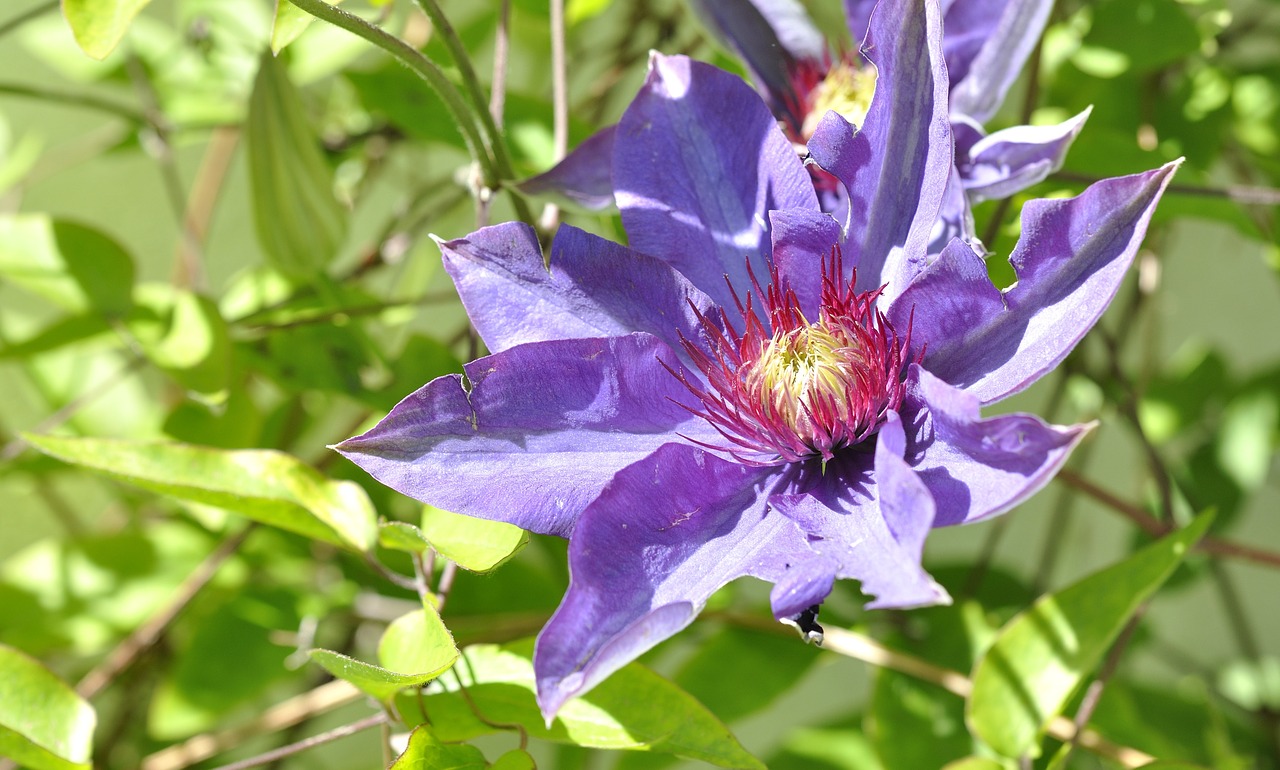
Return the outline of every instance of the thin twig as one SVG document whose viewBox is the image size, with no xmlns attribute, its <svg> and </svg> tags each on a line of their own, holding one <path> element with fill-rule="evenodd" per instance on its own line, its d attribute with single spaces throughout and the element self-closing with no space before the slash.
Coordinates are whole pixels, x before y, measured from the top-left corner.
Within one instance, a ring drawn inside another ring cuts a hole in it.
<svg viewBox="0 0 1280 770">
<path fill-rule="evenodd" d="M 1109 509 L 1122 515 L 1152 537 L 1160 537 L 1172 531 L 1172 527 L 1165 525 L 1141 507 L 1122 499 L 1069 469 L 1063 469 L 1055 476 L 1056 480 L 1085 494 Z M 1223 556 L 1255 563 L 1267 567 L 1280 568 L 1280 553 L 1275 552 L 1212 536 L 1206 536 L 1196 545 L 1197 550 L 1217 556 Z"/>
<path fill-rule="evenodd" d="M 865 662 L 871 665 L 896 671 L 935 685 L 959 697 L 968 698 L 972 691 L 972 681 L 963 674 L 887 647 L 869 636 L 837 627 L 829 627 L 824 630 L 823 650 Z M 1095 731 L 1087 729 L 1077 731 L 1073 722 L 1062 715 L 1051 719 L 1046 728 L 1047 733 L 1058 740 L 1067 741 L 1078 735 L 1078 745 L 1128 768 L 1136 768 L 1154 761 L 1154 757 L 1136 749 L 1110 742 Z M 779 634 L 792 635 L 791 631 L 782 625 L 765 619 L 731 613 L 712 612 L 703 614 L 705 618 L 716 618 L 741 626 Z"/>
<path fill-rule="evenodd" d="M 0 37 L 4 36 L 20 27 L 24 24 L 46 13 L 58 8 L 60 0 L 50 0 L 15 16 L 0 24 Z"/>
<path fill-rule="evenodd" d="M 0 95 L 26 97 L 76 107 L 80 107 L 109 113 L 138 125 L 149 125 L 148 115 L 134 107 L 101 97 L 93 93 L 85 93 L 55 90 L 18 83 L 0 83 Z"/>
<path fill-rule="evenodd" d="M 1147 605 L 1140 606 L 1130 618 L 1110 650 L 1097 676 L 1088 686 L 1073 720 L 1075 732 L 1068 742 L 1068 754 L 1079 744 L 1079 739 L 1097 707 L 1107 683 L 1114 674 L 1124 651 L 1128 646 L 1146 611 Z"/>
<path fill-rule="evenodd" d="M 371 554 L 365 553 L 365 561 L 368 566 L 385 579 L 399 587 L 416 593 L 418 589 L 417 582 L 413 579 L 400 574 L 388 568 L 379 561 Z"/>
<path fill-rule="evenodd" d="M 273 762 L 278 759 L 292 756 L 318 746 L 350 736 L 379 725 L 386 725 L 389 719 L 385 712 L 379 712 L 356 722 L 342 726 L 262 754 L 216 768 L 215 770 L 246 770 Z"/>
<path fill-rule="evenodd" d="M 1280 189 L 1259 186 L 1243 185 L 1228 185 L 1220 187 L 1172 183 L 1166 189 L 1166 194 L 1225 199 L 1242 204 L 1266 206 L 1280 206 Z M 1061 171 L 1050 176 L 1052 180 L 1069 183 L 1090 185 L 1104 178 L 1075 172 Z"/>
<path fill-rule="evenodd" d="M 553 160 L 557 162 L 567 155 L 568 139 L 568 106 L 564 0 L 550 0 L 550 24 L 552 55 L 553 114 Z M 539 223 L 542 231 L 549 234 L 554 231 L 558 222 L 560 213 L 559 207 L 553 203 L 548 203 L 544 208 Z"/>
<path fill-rule="evenodd" d="M 126 376 L 142 366 L 146 359 L 139 357 L 132 357 L 125 365 L 54 412 L 27 432 L 35 434 L 44 434 L 60 426 L 125 379 Z M 27 440 L 19 436 L 6 444 L 0 452 L 0 463 L 10 462 L 23 452 L 28 446 Z"/>
<path fill-rule="evenodd" d="M 169 603 L 118 645 L 106 658 L 80 680 L 76 687 L 77 693 L 86 699 L 91 698 L 131 665 L 158 640 L 163 632 L 214 576 L 225 561 L 232 556 L 256 526 L 251 523 L 242 530 L 223 541 L 181 584 Z"/>
<path fill-rule="evenodd" d="M 144 143 L 144 147 L 150 145 L 151 153 L 158 163 L 164 188 L 180 232 L 180 243 L 178 251 L 178 263 L 175 270 L 176 285 L 183 288 L 200 288 L 202 279 L 202 251 L 200 240 L 190 227 L 187 215 L 187 194 L 177 166 L 166 118 L 161 109 L 158 95 L 144 66 L 135 53 L 126 59 L 126 70 L 134 86 L 150 125 L 150 132 L 143 133 L 153 141 Z"/>
<path fill-rule="evenodd" d="M 275 732 L 360 699 L 364 694 L 353 685 L 343 680 L 334 680 L 280 703 L 264 712 L 261 717 L 251 723 L 219 732 L 199 735 L 145 757 L 140 770 L 179 770 L 199 763 L 242 744 L 251 737 Z"/>
<path fill-rule="evenodd" d="M 456 563 L 451 561 L 446 561 L 442 569 L 441 576 L 437 583 L 436 592 L 437 603 L 436 607 L 438 611 L 442 612 L 449 596 L 458 568 Z"/>
</svg>

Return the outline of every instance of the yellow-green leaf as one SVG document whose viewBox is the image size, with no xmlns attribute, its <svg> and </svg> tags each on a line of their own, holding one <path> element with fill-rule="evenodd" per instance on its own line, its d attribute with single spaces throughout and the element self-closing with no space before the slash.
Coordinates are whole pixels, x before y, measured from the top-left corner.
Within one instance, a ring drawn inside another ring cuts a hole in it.
<svg viewBox="0 0 1280 770">
<path fill-rule="evenodd" d="M 487 764 L 483 755 L 478 748 L 466 744 L 454 745 L 441 743 L 431 732 L 429 726 L 423 725 L 414 729 L 410 736 L 405 750 L 392 764 L 388 770 L 485 770 Z"/>
<path fill-rule="evenodd" d="M 425 608 L 402 616 L 387 627 L 379 646 L 380 666 L 366 663 L 332 651 L 319 649 L 309 651 L 311 658 L 333 675 L 350 683 L 380 701 L 387 702 L 403 688 L 423 684 L 434 679 L 451 667 L 458 657 L 458 651 L 449 632 L 433 609 Z"/>
<path fill-rule="evenodd" d="M 276 0 L 276 5 L 271 37 L 271 49 L 273 53 L 278 53 L 302 34 L 315 18 L 291 3 L 287 0 Z M 340 4 L 343 0 L 331 0 L 331 4 L 336 5 Z"/>
<path fill-rule="evenodd" d="M 469 570 L 482 573 L 492 571 L 518 553 L 528 543 L 528 533 L 511 524 L 466 516 L 427 506 L 422 513 L 421 532 L 440 554 Z"/>
<path fill-rule="evenodd" d="M 88 770 L 96 718 L 91 706 L 44 666 L 16 649 L 0 644 L 0 757 L 7 757 L 32 770 Z"/>
<path fill-rule="evenodd" d="M 1212 511 L 1200 515 L 1188 526 L 1143 549 L 1122 562 L 1094 574 L 1062 590 L 1042 597 L 1029 609 L 1012 618 L 974 668 L 972 693 L 966 707 L 966 718 L 972 732 L 998 753 L 1011 758 L 1038 753 L 1038 736 L 1051 718 L 1059 714 L 1076 688 L 1095 667 L 1135 610 L 1163 584 L 1207 529 L 1213 517 Z"/>
<path fill-rule="evenodd" d="M 62 10 L 77 43 L 86 54 L 98 60 L 103 59 L 113 51 L 126 32 L 133 18 L 150 0 L 62 0 Z"/>
<path fill-rule="evenodd" d="M 38 449 L 58 459 L 105 474 L 121 481 L 180 499 L 229 510 L 260 522 L 357 551 L 368 551 L 376 540 L 376 515 L 364 490 L 354 482 L 330 480 L 292 456 L 272 450 L 223 450 L 184 444 L 26 435 L 26 439 Z"/>
</svg>

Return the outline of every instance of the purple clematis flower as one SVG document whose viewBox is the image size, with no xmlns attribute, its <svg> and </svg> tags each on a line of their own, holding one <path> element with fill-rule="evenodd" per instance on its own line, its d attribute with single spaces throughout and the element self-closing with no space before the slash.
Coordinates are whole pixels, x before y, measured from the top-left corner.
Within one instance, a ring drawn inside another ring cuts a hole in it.
<svg viewBox="0 0 1280 770">
<path fill-rule="evenodd" d="M 807 628 L 836 579 L 856 578 L 876 608 L 945 604 L 950 598 L 920 565 L 928 530 L 988 518 L 1008 510 L 1046 484 L 1090 426 L 1053 426 L 1025 413 L 982 418 L 980 407 L 1019 391 L 1056 366 L 1095 323 L 1117 290 L 1175 166 L 1097 183 L 1073 200 L 1032 201 L 1023 211 L 1023 236 L 1011 257 L 1019 283 L 1002 291 L 989 282 L 983 260 L 960 238 L 930 261 L 925 250 L 953 168 L 938 4 L 923 0 L 882 5 L 871 25 L 879 80 L 864 130 L 817 160 L 845 185 L 854 217 L 850 235 L 820 207 L 808 173 L 764 102 L 740 78 L 683 57 L 653 56 L 646 82 L 616 128 L 611 173 L 630 247 L 562 225 L 545 264 L 534 230 L 520 222 L 495 225 L 440 246 L 468 314 L 492 353 L 412 393 L 374 428 L 335 447 L 384 484 L 432 505 L 569 539 L 571 587 L 538 639 L 535 657 L 539 705 L 549 721 L 564 703 L 691 622 L 714 591 L 744 574 L 771 582 L 772 613 Z"/>
<path fill-rule="evenodd" d="M 982 126 L 996 114 L 1040 37 L 1050 13 L 1053 0 L 944 0 L 942 48 L 948 72 L 949 114 L 954 130 L 955 169 L 932 236 L 931 253 L 936 253 L 957 235 L 978 246 L 969 208 L 985 200 L 1005 198 L 1045 179 L 1062 165 L 1068 149 L 1088 118 L 1089 109 L 1056 126 L 1015 126 L 988 135 Z M 835 111 L 844 121 L 827 129 L 827 139 L 837 130 L 850 134 L 863 126 L 876 85 L 877 72 L 855 51 L 833 60 L 828 42 L 796 0 L 688 0 L 695 13 L 722 44 L 740 58 L 783 129 L 802 155 L 828 111 Z M 609 158 L 615 134 L 612 125 L 592 136 L 556 167 L 522 184 L 530 194 L 556 193 L 587 209 L 602 209 L 614 204 Z M 877 43 L 866 36 L 878 0 L 844 0 L 851 38 L 862 43 L 864 54 Z M 836 213 L 843 222 L 844 190 L 831 175 L 810 167 L 823 210 Z"/>
</svg>

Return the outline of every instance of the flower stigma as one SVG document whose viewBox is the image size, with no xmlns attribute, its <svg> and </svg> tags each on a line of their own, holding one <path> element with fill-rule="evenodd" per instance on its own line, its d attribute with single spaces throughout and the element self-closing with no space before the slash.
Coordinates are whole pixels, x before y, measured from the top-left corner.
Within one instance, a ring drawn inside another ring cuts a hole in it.
<svg viewBox="0 0 1280 770">
<path fill-rule="evenodd" d="M 844 277 L 839 248 L 834 248 L 830 260 L 823 260 L 821 293 L 816 322 L 806 318 L 795 291 L 782 283 L 775 265 L 770 267 L 771 286 L 763 291 L 752 273 L 753 292 L 748 292 L 745 304 L 735 296 L 744 329 L 740 334 L 722 309 L 715 318 L 698 313 L 706 346 L 682 338 L 685 350 L 706 381 L 705 388 L 675 369 L 668 368 L 696 397 L 702 407 L 690 410 L 709 422 L 731 445 L 706 447 L 729 452 L 742 463 L 763 465 L 819 459 L 825 464 L 839 451 L 856 447 L 874 436 L 890 410 L 899 409 L 904 391 L 905 350 L 910 346 L 910 328 L 902 338 L 875 305 L 883 288 L 858 294 Z M 755 297 L 764 297 L 765 320 L 755 311 Z"/>
</svg>

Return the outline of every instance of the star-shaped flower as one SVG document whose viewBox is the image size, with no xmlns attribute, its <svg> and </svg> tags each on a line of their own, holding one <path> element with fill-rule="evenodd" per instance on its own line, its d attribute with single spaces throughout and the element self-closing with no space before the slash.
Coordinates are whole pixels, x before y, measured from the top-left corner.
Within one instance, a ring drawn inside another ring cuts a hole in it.
<svg viewBox="0 0 1280 770">
<path fill-rule="evenodd" d="M 848 188 L 852 230 L 821 211 L 808 174 L 763 100 L 739 78 L 686 58 L 654 55 L 646 82 L 617 127 L 612 173 L 629 247 L 563 225 L 554 238 L 548 268 L 531 227 L 508 222 L 441 244 L 445 263 L 476 328 L 493 353 L 412 393 L 373 429 L 336 449 L 393 489 L 442 508 L 569 538 L 571 584 L 563 602 L 539 637 L 535 658 L 540 707 L 550 719 L 562 704 L 692 621 L 713 591 L 743 575 L 770 581 L 776 618 L 808 620 L 839 578 L 858 579 L 875 607 L 909 607 L 950 601 L 920 565 L 924 539 L 932 527 L 968 523 L 1004 512 L 1043 487 L 1090 426 L 1053 426 L 1025 413 L 982 418 L 979 408 L 1019 391 L 1056 366 L 1097 320 L 1117 290 L 1174 166 L 1095 184 L 1074 200 L 1032 201 L 1023 212 L 1022 238 L 1011 257 L 1019 282 L 1003 292 L 990 283 L 983 260 L 960 238 L 930 261 L 925 252 L 953 165 L 938 7 L 934 0 L 883 5 L 872 23 L 879 82 L 860 140 L 834 147 L 826 167 Z"/>
</svg>

